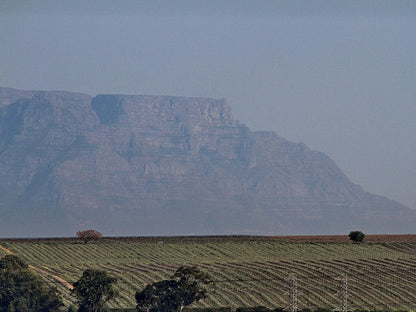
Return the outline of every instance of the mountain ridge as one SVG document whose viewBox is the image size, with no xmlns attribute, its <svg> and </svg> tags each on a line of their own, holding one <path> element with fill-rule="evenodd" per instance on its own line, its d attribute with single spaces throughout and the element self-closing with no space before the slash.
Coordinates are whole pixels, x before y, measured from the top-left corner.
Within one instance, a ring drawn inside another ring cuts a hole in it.
<svg viewBox="0 0 416 312">
<path fill-rule="evenodd" d="M 194 98 L 167 96 L 104 94 L 93 97 L 84 94 L 59 91 L 23 91 L 0 87 L 0 170 L 2 178 L 0 184 L 0 208 L 6 218 L 2 218 L 0 236 L 43 235 L 67 235 L 83 228 L 96 228 L 109 235 L 237 234 L 338 234 L 357 227 L 372 233 L 404 233 L 412 231 L 416 213 L 403 205 L 380 196 L 367 193 L 359 186 L 351 182 L 327 155 L 310 149 L 302 143 L 292 143 L 269 131 L 252 131 L 232 117 L 231 108 L 225 99 Z"/>
</svg>

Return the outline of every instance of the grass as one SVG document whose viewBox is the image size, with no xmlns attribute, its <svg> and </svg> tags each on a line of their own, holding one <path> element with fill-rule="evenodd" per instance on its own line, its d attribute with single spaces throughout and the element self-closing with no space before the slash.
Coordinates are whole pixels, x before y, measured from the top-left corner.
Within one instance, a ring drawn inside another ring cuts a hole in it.
<svg viewBox="0 0 416 312">
<path fill-rule="evenodd" d="M 349 309 L 392 310 L 416 310 L 416 241 L 356 244 L 347 243 L 291 242 L 261 237 L 210 237 L 200 238 L 184 237 L 182 238 L 145 238 L 107 239 L 87 245 L 75 240 L 16 240 L 0 241 L 1 245 L 11 250 L 30 264 L 42 268 L 67 280 L 72 283 L 79 279 L 85 269 L 94 268 L 106 270 L 119 279 L 120 298 L 111 305 L 118 308 L 135 308 L 134 294 L 148 283 L 168 278 L 180 265 L 194 265 L 211 274 L 216 281 L 214 289 L 210 289 L 208 298 L 194 305 L 198 307 L 251 306 L 284 307 L 288 306 L 289 274 L 295 274 L 298 281 L 298 299 L 300 308 L 326 307 L 335 310 L 339 304 L 338 294 L 340 278 L 347 276 L 349 289 Z M 58 285 L 67 305 L 74 301 L 67 289 Z M 45 277 L 49 283 L 57 283 L 53 279 Z"/>
</svg>

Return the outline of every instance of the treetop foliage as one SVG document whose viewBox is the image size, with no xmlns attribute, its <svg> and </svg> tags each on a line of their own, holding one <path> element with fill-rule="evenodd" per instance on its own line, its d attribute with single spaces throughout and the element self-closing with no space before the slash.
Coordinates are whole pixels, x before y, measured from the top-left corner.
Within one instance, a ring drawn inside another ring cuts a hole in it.
<svg viewBox="0 0 416 312">
<path fill-rule="evenodd" d="M 1 269 L 3 273 L 4 271 L 5 270 L 9 270 L 14 271 L 19 270 L 28 269 L 28 265 L 22 260 L 17 256 L 13 255 L 7 255 L 1 259 L 0 262 L 0 271 Z"/>
<path fill-rule="evenodd" d="M 208 274 L 201 271 L 196 267 L 179 267 L 169 280 L 165 280 L 149 284 L 141 291 L 136 293 L 137 308 L 139 311 L 156 312 L 164 312 L 181 311 L 185 307 L 196 301 L 198 301 L 206 297 L 207 290 L 203 286 L 212 282 Z"/>
<path fill-rule="evenodd" d="M 30 270 L 27 264 L 18 257 L 14 255 L 7 255 L 0 260 L 0 312 L 51 312 L 60 311 L 63 306 L 63 304 L 55 291 L 50 289 L 45 285 L 43 280 Z"/>
<path fill-rule="evenodd" d="M 172 276 L 173 277 L 170 278 L 175 279 L 179 282 L 188 282 L 186 283 L 194 282 L 201 283 L 206 285 L 212 283 L 212 280 L 210 276 L 206 273 L 200 270 L 199 269 L 199 268 L 195 266 L 191 267 L 187 267 L 181 266 L 183 267 L 178 268 Z"/>
<path fill-rule="evenodd" d="M 74 289 L 70 292 L 78 298 L 79 312 L 97 312 L 102 310 L 106 302 L 115 298 L 118 294 L 114 284 L 116 285 L 117 279 L 108 275 L 107 272 L 93 269 L 87 269 L 79 280 L 73 284 Z"/>
</svg>

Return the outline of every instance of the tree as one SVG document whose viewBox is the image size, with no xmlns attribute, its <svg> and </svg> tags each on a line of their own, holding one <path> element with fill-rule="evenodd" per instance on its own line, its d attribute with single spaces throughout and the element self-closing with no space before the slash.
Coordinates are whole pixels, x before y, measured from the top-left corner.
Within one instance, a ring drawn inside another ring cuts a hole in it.
<svg viewBox="0 0 416 312">
<path fill-rule="evenodd" d="M 95 240 L 102 239 L 103 237 L 102 233 L 99 232 L 95 230 L 87 230 L 83 231 L 79 231 L 76 233 L 77 237 L 83 240 L 86 245 L 90 240 Z"/>
<path fill-rule="evenodd" d="M 195 266 L 193 267 L 180 267 L 175 273 L 172 277 L 177 281 L 179 289 L 179 300 L 181 301 L 180 310 L 194 302 L 206 298 L 207 289 L 203 286 L 212 283 L 210 276 L 206 273 L 201 271 Z"/>
<path fill-rule="evenodd" d="M 365 236 L 365 234 L 363 232 L 359 231 L 351 231 L 348 236 L 349 236 L 350 240 L 351 240 L 355 243 L 360 243 L 364 240 Z"/>
<path fill-rule="evenodd" d="M 140 311 L 146 310 L 148 312 L 163 312 L 182 311 L 182 309 L 190 304 L 206 297 L 207 290 L 204 286 L 212 282 L 212 281 L 208 274 L 201 271 L 196 267 L 180 267 L 169 280 L 166 280 L 147 285 L 141 292 L 136 292 L 137 309 Z"/>
<path fill-rule="evenodd" d="M 178 283 L 174 280 L 163 280 L 152 284 L 148 284 L 141 292 L 136 292 L 137 309 L 141 311 L 145 310 L 147 312 L 151 311 L 154 312 L 168 312 L 177 311 L 180 307 L 180 301 L 178 298 L 179 294 L 178 287 Z"/>
<path fill-rule="evenodd" d="M 147 312 L 149 312 L 151 308 L 155 305 L 158 299 L 157 289 L 159 288 L 157 284 L 155 283 L 151 284 L 149 284 L 140 292 L 136 292 L 135 296 L 137 305 L 136 307 L 140 312 L 140 310 L 144 310 Z"/>
<path fill-rule="evenodd" d="M 48 288 L 42 279 L 30 270 L 27 264 L 18 257 L 14 255 L 7 255 L 0 260 L 0 312 L 50 312 L 61 311 L 63 304 L 55 291 Z"/>
<path fill-rule="evenodd" d="M 115 286 L 117 279 L 108 275 L 107 272 L 93 269 L 87 269 L 79 280 L 73 284 L 74 289 L 70 292 L 78 298 L 79 312 L 98 312 L 103 311 L 103 308 L 106 302 L 115 298 L 118 294 L 118 292 L 115 288 Z"/>
</svg>

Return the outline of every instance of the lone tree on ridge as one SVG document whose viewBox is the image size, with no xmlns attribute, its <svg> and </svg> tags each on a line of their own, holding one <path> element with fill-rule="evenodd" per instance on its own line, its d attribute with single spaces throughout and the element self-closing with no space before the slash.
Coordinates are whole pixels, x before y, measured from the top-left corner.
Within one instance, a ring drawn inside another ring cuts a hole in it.
<svg viewBox="0 0 416 312">
<path fill-rule="evenodd" d="M 350 240 L 351 240 L 355 243 L 359 243 L 363 242 L 364 238 L 365 238 L 365 234 L 363 232 L 359 231 L 351 231 L 348 236 L 349 236 Z"/>
<path fill-rule="evenodd" d="M 77 237 L 84 241 L 85 244 L 89 243 L 87 242 L 93 240 L 98 240 L 103 238 L 103 234 L 95 230 L 86 230 L 84 231 L 79 231 L 76 233 Z"/>
</svg>

